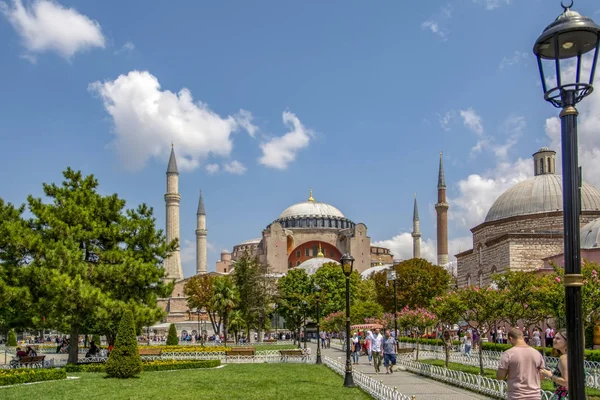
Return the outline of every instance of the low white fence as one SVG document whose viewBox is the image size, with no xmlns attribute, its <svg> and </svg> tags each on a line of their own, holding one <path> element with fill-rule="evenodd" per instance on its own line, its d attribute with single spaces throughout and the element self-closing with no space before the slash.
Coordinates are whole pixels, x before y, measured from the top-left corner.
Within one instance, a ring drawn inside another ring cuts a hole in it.
<svg viewBox="0 0 600 400">
<path fill-rule="evenodd" d="M 433 379 L 487 395 L 501 399 L 507 399 L 507 385 L 505 381 L 484 377 L 479 375 L 450 370 L 445 368 L 422 363 L 404 358 L 398 358 L 398 364 L 410 371 Z M 553 392 L 541 391 L 541 400 L 550 400 L 553 396 Z"/>
<path fill-rule="evenodd" d="M 353 377 L 354 383 L 364 391 L 371 395 L 375 400 L 414 400 L 415 396 L 411 397 L 398 392 L 397 388 L 391 388 L 363 373 L 353 369 Z M 345 375 L 345 365 L 330 357 L 324 355 L 323 360 L 324 364 L 326 365 L 334 371 L 343 376 Z"/>
</svg>

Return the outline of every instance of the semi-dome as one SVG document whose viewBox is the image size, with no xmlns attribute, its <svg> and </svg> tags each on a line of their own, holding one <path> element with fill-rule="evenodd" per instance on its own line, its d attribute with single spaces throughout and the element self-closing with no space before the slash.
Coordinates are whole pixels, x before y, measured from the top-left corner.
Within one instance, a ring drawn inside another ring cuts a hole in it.
<svg viewBox="0 0 600 400">
<path fill-rule="evenodd" d="M 332 263 L 339 264 L 339 262 L 330 258 L 325 257 L 321 256 L 317 256 L 307 260 L 303 262 L 295 268 L 299 269 L 303 269 L 309 275 L 315 274 L 318 269 L 322 266 L 327 263 Z"/>
<path fill-rule="evenodd" d="M 591 249 L 600 247 L 600 218 L 590 222 L 583 227 L 582 227 L 580 235 L 581 241 L 580 245 L 581 249 Z"/>
<path fill-rule="evenodd" d="M 496 221 L 515 216 L 526 215 L 557 211 L 562 211 L 562 176 L 550 173 L 535 176 L 519 183 L 505 191 L 495 202 L 490 209 L 485 219 L 485 222 Z M 591 185 L 584 183 L 581 190 L 581 199 L 582 211 L 593 211 L 600 210 L 600 191 Z"/>
</svg>

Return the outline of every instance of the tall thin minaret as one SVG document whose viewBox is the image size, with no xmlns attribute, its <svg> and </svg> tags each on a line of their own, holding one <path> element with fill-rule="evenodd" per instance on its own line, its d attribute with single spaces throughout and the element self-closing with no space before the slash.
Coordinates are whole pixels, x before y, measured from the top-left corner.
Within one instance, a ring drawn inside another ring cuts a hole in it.
<svg viewBox="0 0 600 400">
<path fill-rule="evenodd" d="M 195 232 L 196 234 L 196 274 L 207 274 L 207 245 L 206 238 L 207 234 L 206 225 L 206 216 L 202 193 L 202 190 L 200 193 L 197 214 L 197 228 Z"/>
<path fill-rule="evenodd" d="M 420 252 L 421 239 L 420 226 L 416 194 L 415 192 L 414 200 L 413 223 L 413 231 L 411 234 L 413 238 L 413 258 L 421 258 L 421 250 Z"/>
<path fill-rule="evenodd" d="M 167 171 L 167 191 L 164 196 L 166 204 L 166 241 L 170 242 L 175 239 L 180 239 L 180 220 L 179 213 L 181 196 L 178 191 L 178 179 L 179 175 L 173 145 L 172 146 Z M 165 259 L 166 279 L 180 280 L 183 279 L 183 275 L 180 254 L 180 249 L 181 243 L 179 243 L 179 247 Z"/>
<path fill-rule="evenodd" d="M 446 188 L 443 165 L 442 152 L 440 152 L 439 170 L 438 177 L 438 201 L 435 205 L 437 216 L 437 264 L 441 266 L 448 264 L 448 231 L 447 214 L 449 206 L 446 200 Z"/>
</svg>

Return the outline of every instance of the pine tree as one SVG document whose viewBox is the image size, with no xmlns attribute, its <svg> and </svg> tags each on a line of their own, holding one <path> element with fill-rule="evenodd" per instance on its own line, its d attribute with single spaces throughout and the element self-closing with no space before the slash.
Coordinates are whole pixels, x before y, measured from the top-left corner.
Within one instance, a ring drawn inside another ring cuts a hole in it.
<svg viewBox="0 0 600 400">
<path fill-rule="evenodd" d="M 142 362 L 137 347 L 136 333 L 133 314 L 130 310 L 126 310 L 122 316 L 114 348 L 111 352 L 105 367 L 108 376 L 123 379 L 131 378 L 139 374 L 142 370 Z"/>
<path fill-rule="evenodd" d="M 16 334 L 14 330 L 10 330 L 8 333 L 7 342 L 7 346 L 12 347 L 18 346 L 17 345 L 17 343 Z"/>
<path fill-rule="evenodd" d="M 169 328 L 169 330 L 166 345 L 169 346 L 177 346 L 179 343 L 179 341 L 175 325 L 171 324 Z"/>
</svg>

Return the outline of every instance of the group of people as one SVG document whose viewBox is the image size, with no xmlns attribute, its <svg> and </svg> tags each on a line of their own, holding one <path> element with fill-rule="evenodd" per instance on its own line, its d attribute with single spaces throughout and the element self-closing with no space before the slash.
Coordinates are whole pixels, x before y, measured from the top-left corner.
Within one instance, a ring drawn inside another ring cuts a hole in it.
<svg viewBox="0 0 600 400">
<path fill-rule="evenodd" d="M 382 362 L 382 359 L 387 374 L 393 373 L 393 368 L 396 364 L 397 348 L 397 341 L 391 334 L 389 329 L 385 330 L 385 335 L 381 335 L 379 327 L 371 331 L 369 330 L 364 333 L 364 340 L 362 335 L 358 332 L 354 332 L 350 342 L 352 360 L 354 364 L 359 364 L 361 350 L 366 356 L 367 354 L 369 365 L 374 365 L 376 374 L 379 374 Z"/>
<path fill-rule="evenodd" d="M 21 347 L 16 347 L 16 356 L 17 360 L 19 360 L 23 357 L 33 357 L 37 356 L 37 353 L 34 348 L 29 345 L 27 345 L 24 351 Z"/>
<path fill-rule="evenodd" d="M 507 340 L 513 347 L 503 353 L 501 357 L 496 375 L 497 379 L 506 380 L 508 388 L 508 400 L 540 400 L 540 386 L 541 379 L 547 379 L 552 381 L 555 388 L 553 400 L 564 400 L 568 398 L 567 348 L 568 344 L 566 330 L 559 330 L 553 337 L 552 346 L 560 355 L 559 362 L 553 370 L 546 368 L 543 356 L 535 349 L 525 342 L 523 331 L 518 328 L 512 328 L 507 335 Z"/>
<path fill-rule="evenodd" d="M 542 334 L 544 335 L 545 341 L 545 346 L 552 348 L 553 346 L 553 339 L 555 335 L 555 331 L 552 327 L 548 326 L 543 334 L 540 329 L 541 328 L 535 327 L 531 330 L 525 327 L 522 328 L 522 332 L 525 343 L 535 347 L 542 347 Z M 492 329 L 490 333 L 491 341 L 495 343 L 506 344 L 508 343 L 508 339 L 505 327 L 500 327 L 497 329 Z"/>
</svg>

